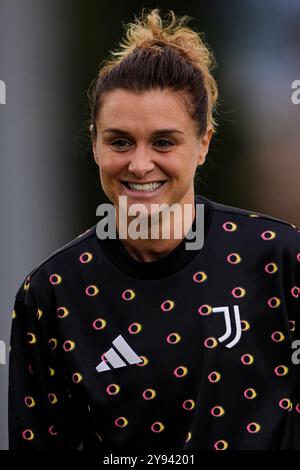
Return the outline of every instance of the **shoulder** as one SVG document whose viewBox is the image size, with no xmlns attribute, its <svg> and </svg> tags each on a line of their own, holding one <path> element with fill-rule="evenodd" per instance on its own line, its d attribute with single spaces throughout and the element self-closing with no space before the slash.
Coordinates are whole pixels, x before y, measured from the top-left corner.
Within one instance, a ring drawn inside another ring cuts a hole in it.
<svg viewBox="0 0 300 470">
<path fill-rule="evenodd" d="M 265 242 L 272 241 L 272 245 L 278 249 L 286 250 L 290 250 L 300 265 L 300 230 L 297 226 L 286 221 L 266 214 L 218 203 L 202 196 L 197 196 L 197 201 L 207 203 L 211 208 L 213 215 L 214 228 L 220 233 L 231 234 L 236 238 L 252 244 L 256 242 L 263 247 L 268 247 Z"/>
<path fill-rule="evenodd" d="M 35 291 L 43 292 L 46 296 L 48 291 L 55 283 L 59 283 L 61 271 L 65 272 L 68 270 L 74 272 L 74 268 L 78 263 L 83 262 L 89 257 L 89 252 L 95 244 L 96 234 L 96 225 L 94 225 L 58 249 L 51 253 L 28 273 L 22 282 L 15 296 L 17 300 L 25 301 L 29 304 L 35 305 L 36 301 L 33 297 Z"/>
</svg>

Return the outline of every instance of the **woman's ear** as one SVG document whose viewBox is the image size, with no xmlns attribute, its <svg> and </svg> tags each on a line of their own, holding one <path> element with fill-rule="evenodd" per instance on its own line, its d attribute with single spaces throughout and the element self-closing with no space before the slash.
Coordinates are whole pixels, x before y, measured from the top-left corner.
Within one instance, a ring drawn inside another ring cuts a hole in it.
<svg viewBox="0 0 300 470">
<path fill-rule="evenodd" d="M 98 166 L 98 159 L 96 149 L 96 142 L 95 138 L 94 127 L 92 123 L 89 127 L 90 132 L 93 145 L 93 153 L 95 162 Z"/>
<path fill-rule="evenodd" d="M 200 139 L 200 147 L 198 161 L 198 165 L 203 165 L 205 161 L 207 153 L 208 153 L 209 149 L 209 147 L 213 132 L 212 126 L 208 126 L 205 132 Z"/>
</svg>

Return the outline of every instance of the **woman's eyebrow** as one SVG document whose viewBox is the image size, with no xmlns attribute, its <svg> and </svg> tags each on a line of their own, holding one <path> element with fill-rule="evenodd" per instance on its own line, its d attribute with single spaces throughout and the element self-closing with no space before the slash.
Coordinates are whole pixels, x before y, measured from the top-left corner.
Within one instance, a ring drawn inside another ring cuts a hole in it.
<svg viewBox="0 0 300 470">
<path fill-rule="evenodd" d="M 178 129 L 173 129 L 169 128 L 171 129 L 161 129 L 155 130 L 152 134 L 153 138 L 154 137 L 158 135 L 164 135 L 174 133 L 184 134 L 184 132 Z M 111 133 L 113 133 L 125 136 L 130 136 L 130 134 L 129 132 L 122 129 L 114 128 L 108 128 L 106 129 L 105 129 L 101 132 L 102 134 L 110 132 Z"/>
</svg>

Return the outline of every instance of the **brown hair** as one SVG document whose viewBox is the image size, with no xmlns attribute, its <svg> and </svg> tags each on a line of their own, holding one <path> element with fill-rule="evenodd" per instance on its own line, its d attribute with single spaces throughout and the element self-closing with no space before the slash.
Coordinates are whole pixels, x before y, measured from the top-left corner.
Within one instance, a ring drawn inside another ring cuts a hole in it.
<svg viewBox="0 0 300 470">
<path fill-rule="evenodd" d="M 213 116 L 218 96 L 218 90 L 216 82 L 211 73 L 216 64 L 212 53 L 205 44 L 199 33 L 185 26 L 186 22 L 190 19 L 187 15 L 177 18 L 171 9 L 168 14 L 170 21 L 164 20 L 160 17 L 158 8 L 146 13 L 144 7 L 139 18 L 135 17 L 135 22 L 127 25 L 126 36 L 120 44 L 120 49 L 116 51 L 111 51 L 112 58 L 105 61 L 101 68 L 97 77 L 93 82 L 88 92 L 90 108 L 90 121 L 92 137 L 94 140 L 97 134 L 96 125 L 96 120 L 102 105 L 104 94 L 118 88 L 129 90 L 137 93 L 156 88 L 167 88 L 176 91 L 184 91 L 188 111 L 197 124 L 197 133 L 200 137 L 205 131 L 208 125 L 212 126 L 214 133 L 217 124 Z"/>
</svg>

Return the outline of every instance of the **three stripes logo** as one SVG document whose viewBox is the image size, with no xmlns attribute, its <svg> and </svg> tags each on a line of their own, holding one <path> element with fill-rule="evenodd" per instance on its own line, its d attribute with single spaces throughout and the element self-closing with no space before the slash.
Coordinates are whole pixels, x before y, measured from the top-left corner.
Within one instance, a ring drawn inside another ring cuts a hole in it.
<svg viewBox="0 0 300 470">
<path fill-rule="evenodd" d="M 113 369 L 127 366 L 129 364 L 135 364 L 143 362 L 143 361 L 132 349 L 120 334 L 112 343 L 115 348 L 110 348 L 104 355 L 105 361 L 103 360 L 97 365 L 96 370 L 99 372 L 107 371 Z M 123 358 L 114 350 L 116 349 L 123 357 Z M 106 359 L 110 363 L 111 367 L 107 364 Z M 123 360 L 124 358 L 127 362 L 127 363 Z"/>
<path fill-rule="evenodd" d="M 118 368 L 124 367 L 128 365 L 142 363 L 143 361 L 128 344 L 120 334 L 116 339 L 112 341 L 113 346 L 104 355 L 105 360 L 102 360 L 96 367 L 97 372 L 102 372 Z M 215 307 L 211 310 L 216 313 L 221 312 L 224 314 L 225 326 L 225 333 L 217 339 L 220 343 L 224 342 L 234 334 L 234 338 L 225 345 L 227 348 L 231 348 L 237 344 L 240 340 L 242 331 L 241 328 L 241 323 L 239 309 L 239 305 L 233 305 L 233 322 L 231 321 L 230 311 L 228 306 L 219 307 Z M 231 326 L 234 322 L 234 327 Z M 127 363 L 123 360 L 127 360 Z M 109 361 L 108 365 L 106 361 Z"/>
<path fill-rule="evenodd" d="M 229 307 L 227 305 L 223 307 L 217 307 L 212 309 L 213 312 L 224 312 L 225 325 L 226 329 L 224 334 L 218 338 L 218 342 L 224 342 L 232 336 L 232 323 L 230 315 Z M 233 306 L 234 313 L 233 318 L 235 327 L 234 328 L 235 332 L 235 336 L 230 342 L 225 345 L 228 348 L 232 348 L 236 344 L 237 344 L 241 337 L 241 325 L 239 309 L 238 304 Z"/>
</svg>

